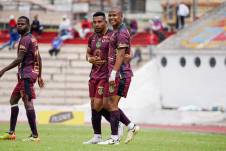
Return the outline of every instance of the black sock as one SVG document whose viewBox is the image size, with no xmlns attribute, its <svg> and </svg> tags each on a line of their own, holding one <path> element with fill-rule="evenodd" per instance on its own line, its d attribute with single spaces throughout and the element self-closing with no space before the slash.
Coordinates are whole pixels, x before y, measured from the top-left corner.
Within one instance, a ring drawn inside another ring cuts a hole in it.
<svg viewBox="0 0 226 151">
<path fill-rule="evenodd" d="M 19 113 L 19 109 L 18 104 L 15 104 L 15 105 L 11 107 L 11 111 L 10 124 L 10 128 L 9 132 L 11 133 L 15 132 L 16 125 L 17 121 L 17 118 Z"/>
<path fill-rule="evenodd" d="M 120 118 L 120 114 L 119 110 L 114 110 L 116 111 L 111 111 L 110 114 L 110 118 L 111 130 L 111 134 L 114 135 L 118 135 L 118 127 Z"/>
<path fill-rule="evenodd" d="M 108 110 L 103 109 L 100 111 L 102 116 L 104 116 L 107 121 L 110 122 L 110 112 L 106 111 Z"/>
<path fill-rule="evenodd" d="M 120 115 L 120 122 L 121 122 L 127 126 L 129 126 L 127 125 L 131 122 L 121 109 L 119 109 Z"/>
<path fill-rule="evenodd" d="M 94 132 L 94 134 L 101 134 L 101 113 L 96 111 L 97 110 L 92 109 L 92 119 L 91 119 Z"/>
<path fill-rule="evenodd" d="M 38 137 L 38 134 L 36 124 L 36 119 L 35 110 L 34 109 L 32 110 L 26 110 L 28 120 L 32 133 L 32 134 L 34 137 Z"/>
</svg>

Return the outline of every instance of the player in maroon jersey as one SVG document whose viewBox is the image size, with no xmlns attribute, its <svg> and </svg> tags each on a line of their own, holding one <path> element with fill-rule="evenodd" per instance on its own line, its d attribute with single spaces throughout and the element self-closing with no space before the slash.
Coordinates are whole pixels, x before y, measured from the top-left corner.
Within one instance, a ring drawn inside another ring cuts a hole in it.
<svg viewBox="0 0 226 151">
<path fill-rule="evenodd" d="M 17 21 L 17 28 L 18 32 L 21 36 L 18 46 L 17 53 L 17 58 L 10 64 L 1 70 L 0 71 L 0 77 L 2 77 L 5 72 L 17 66 L 18 66 L 18 82 L 12 93 L 10 100 L 11 107 L 10 128 L 8 132 L 0 137 L 0 139 L 16 139 L 15 131 L 19 110 L 18 103 L 21 97 L 25 107 L 29 125 L 31 129 L 32 134 L 27 138 L 23 141 L 34 141 L 36 142 L 40 140 L 38 134 L 36 124 L 36 117 L 33 102 L 36 97 L 34 89 L 34 84 L 38 78 L 38 83 L 40 88 L 44 88 L 44 82 L 42 78 L 42 64 L 41 57 L 39 53 L 38 45 L 37 41 L 30 33 L 30 24 L 29 19 L 25 16 L 20 16 Z"/>
<path fill-rule="evenodd" d="M 89 83 L 89 94 L 91 102 L 92 115 L 92 119 L 91 119 L 94 132 L 94 134 L 93 138 L 88 141 L 84 142 L 84 144 L 96 144 L 101 141 L 102 141 L 101 136 L 101 118 L 102 112 L 107 112 L 102 110 L 103 104 L 103 97 L 105 97 L 105 92 L 104 88 L 105 86 L 108 82 L 108 65 L 107 63 L 109 47 L 109 43 L 110 37 L 112 32 L 107 28 L 107 23 L 104 12 L 96 12 L 93 16 L 93 24 L 94 30 L 95 32 L 90 37 L 88 41 L 88 46 L 86 56 L 87 61 L 92 64 Z"/>
<path fill-rule="evenodd" d="M 98 144 L 119 144 L 118 127 L 119 121 L 122 121 L 129 129 L 127 137 L 125 143 L 130 142 L 133 138 L 134 134 L 135 134 L 139 131 L 139 127 L 130 121 L 126 116 L 118 107 L 119 102 L 121 97 L 126 97 L 133 74 L 129 61 L 126 61 L 126 55 L 131 54 L 130 43 L 130 35 L 128 30 L 122 22 L 122 18 L 123 16 L 122 11 L 116 8 L 111 9 L 108 15 L 109 22 L 113 28 L 113 33 L 110 39 L 109 50 L 108 61 L 109 79 L 108 92 L 110 97 L 106 100 L 104 100 L 104 108 L 108 109 L 110 112 L 111 134 L 111 138 Z"/>
</svg>

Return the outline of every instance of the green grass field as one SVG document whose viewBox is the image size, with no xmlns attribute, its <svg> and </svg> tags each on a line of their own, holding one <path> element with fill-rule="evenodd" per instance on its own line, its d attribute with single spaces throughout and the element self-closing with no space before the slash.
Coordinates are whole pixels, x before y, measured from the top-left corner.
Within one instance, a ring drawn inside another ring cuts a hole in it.
<svg viewBox="0 0 226 151">
<path fill-rule="evenodd" d="M 28 125 L 24 124 L 17 124 L 17 141 L 6 141 L 0 140 L 0 151 L 226 151 L 226 135 L 212 134 L 196 133 L 186 132 L 170 131 L 154 129 L 141 129 L 140 132 L 130 144 L 124 144 L 123 142 L 125 138 L 126 133 L 120 145 L 109 145 L 105 146 L 97 145 L 83 145 L 82 142 L 91 138 L 92 130 L 90 126 L 74 126 L 52 125 L 38 125 L 41 141 L 40 143 L 28 142 L 22 142 L 21 140 L 29 135 L 30 131 Z M 8 128 L 8 124 L 0 124 L 0 133 L 3 134 Z M 104 126 L 103 130 L 104 138 L 107 138 L 109 131 L 109 127 Z"/>
</svg>

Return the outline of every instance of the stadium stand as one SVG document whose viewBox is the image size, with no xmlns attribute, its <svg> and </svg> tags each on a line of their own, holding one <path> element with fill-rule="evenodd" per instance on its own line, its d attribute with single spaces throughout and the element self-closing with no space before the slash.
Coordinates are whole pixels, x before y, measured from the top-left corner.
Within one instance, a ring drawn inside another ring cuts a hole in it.
<svg viewBox="0 0 226 151">
<path fill-rule="evenodd" d="M 85 60 L 86 45 L 73 45 L 67 44 L 62 47 L 61 51 L 57 57 L 50 57 L 48 51 L 50 47 L 50 44 L 41 44 L 39 49 L 43 60 L 43 75 L 46 82 L 46 89 L 40 90 L 36 83 L 37 100 L 36 104 L 51 104 L 55 105 L 68 104 L 66 105 L 75 104 L 84 104 L 89 101 L 88 96 L 88 78 L 91 66 Z M 6 73 L 0 81 L 0 104 L 8 104 L 11 92 L 16 83 L 16 74 L 17 70 L 16 68 Z M 8 49 L 3 49 L 0 53 L 0 68 L 4 67 L 12 61 L 16 56 L 16 51 L 8 51 Z M 147 62 L 149 58 L 148 49 L 143 47 L 142 49 L 143 61 Z"/>
</svg>

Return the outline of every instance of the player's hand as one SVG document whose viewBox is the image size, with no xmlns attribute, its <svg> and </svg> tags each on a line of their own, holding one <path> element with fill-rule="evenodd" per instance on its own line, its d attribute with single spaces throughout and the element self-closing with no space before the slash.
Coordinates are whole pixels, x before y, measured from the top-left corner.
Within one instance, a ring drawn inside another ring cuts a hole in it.
<svg viewBox="0 0 226 151">
<path fill-rule="evenodd" d="M 95 63 L 95 65 L 102 65 L 106 63 L 106 60 L 96 60 Z"/>
<path fill-rule="evenodd" d="M 38 77 L 38 84 L 40 88 L 44 88 L 45 84 L 43 79 L 41 78 L 43 77 Z"/>
<path fill-rule="evenodd" d="M 88 62 L 92 64 L 95 64 L 97 60 L 98 61 L 102 59 L 101 58 L 96 56 L 91 56 L 93 57 L 88 57 Z"/>
<path fill-rule="evenodd" d="M 95 60 L 96 60 L 95 57 L 88 57 L 88 62 L 92 64 L 94 64 Z"/>
<path fill-rule="evenodd" d="M 4 74 L 5 72 L 2 70 L 0 72 L 0 79 Z"/>
</svg>

